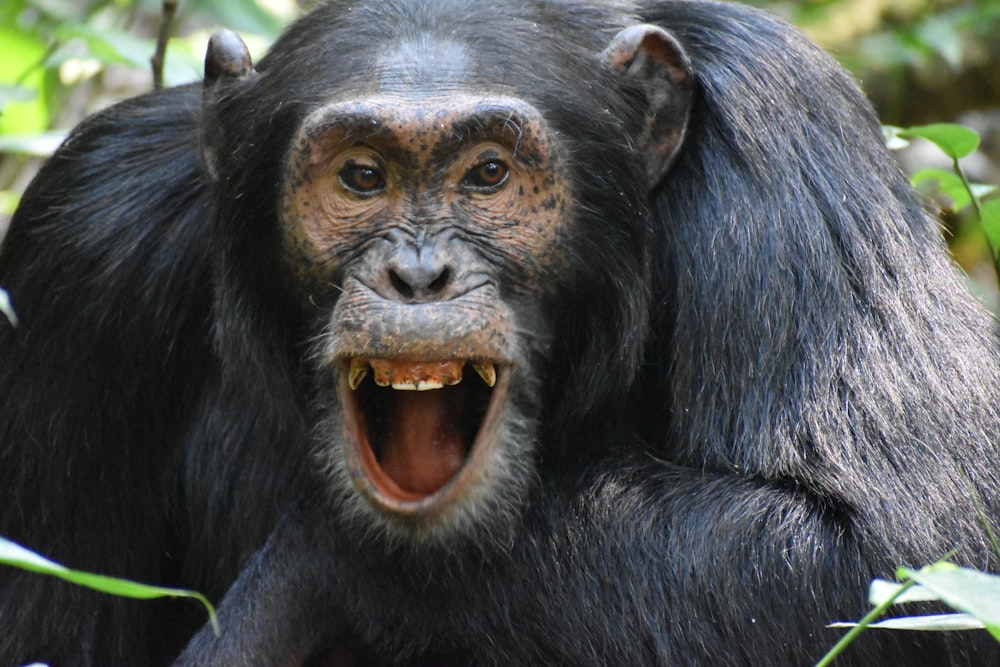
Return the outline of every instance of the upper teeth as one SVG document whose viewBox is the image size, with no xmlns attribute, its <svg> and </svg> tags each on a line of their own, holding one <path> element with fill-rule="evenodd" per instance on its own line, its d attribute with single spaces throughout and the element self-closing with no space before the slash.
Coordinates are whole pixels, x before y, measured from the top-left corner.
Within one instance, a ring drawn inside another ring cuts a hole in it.
<svg viewBox="0 0 1000 667">
<path fill-rule="evenodd" d="M 411 390 L 422 391 L 442 388 L 444 385 L 440 382 L 429 380 L 421 380 L 415 384 L 406 382 L 395 382 L 391 383 L 392 388 L 398 390 Z"/>
<path fill-rule="evenodd" d="M 352 358 L 348 372 L 348 381 L 351 389 L 356 390 L 370 370 L 374 370 L 374 380 L 377 385 L 383 387 L 391 387 L 396 390 L 409 390 L 422 391 L 440 389 L 447 385 L 455 385 L 461 381 L 464 362 L 458 361 L 426 362 L 414 362 L 376 359 L 368 360 Z M 494 387 L 497 378 L 495 366 L 492 362 L 471 362 L 473 368 L 489 387 Z"/>
</svg>

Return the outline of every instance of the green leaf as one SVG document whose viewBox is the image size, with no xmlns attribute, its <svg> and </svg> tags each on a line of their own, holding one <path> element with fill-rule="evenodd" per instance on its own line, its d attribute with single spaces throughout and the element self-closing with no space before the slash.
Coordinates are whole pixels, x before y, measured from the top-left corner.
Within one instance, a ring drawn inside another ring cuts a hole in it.
<svg viewBox="0 0 1000 667">
<path fill-rule="evenodd" d="M 902 567 L 897 574 L 900 578 L 911 579 L 934 593 L 944 602 L 956 610 L 968 613 L 984 623 L 985 628 L 1000 642 L 1000 576 L 987 574 L 968 568 L 963 568 L 947 562 L 941 562 L 914 571 Z"/>
<path fill-rule="evenodd" d="M 995 199 L 982 204 L 981 209 L 981 224 L 984 232 L 994 250 L 1000 249 L 1000 199 Z"/>
<path fill-rule="evenodd" d="M 49 119 L 44 91 L 44 72 L 37 66 L 45 52 L 45 44 L 36 36 L 20 30 L 14 25 L 0 25 L 0 83 L 5 84 L 0 102 L 0 134 L 38 132 L 48 127 Z"/>
<path fill-rule="evenodd" d="M 992 184 L 978 183 L 970 183 L 970 187 L 972 190 L 973 194 L 977 199 L 981 200 L 987 196 L 997 191 L 997 186 Z"/>
<path fill-rule="evenodd" d="M 195 598 L 205 606 L 217 636 L 219 632 L 215 610 L 204 596 L 194 591 L 145 585 L 126 580 L 69 569 L 19 545 L 0 536 L 0 563 L 38 573 L 57 577 L 66 581 L 102 592 L 120 596 L 141 599 L 151 599 L 165 597 Z"/>
<path fill-rule="evenodd" d="M 910 127 L 900 132 L 900 136 L 907 137 L 919 137 L 929 140 L 939 147 L 944 153 L 953 159 L 958 159 L 966 156 L 977 150 L 980 140 L 979 135 L 975 131 L 961 125 L 948 123 L 939 123 L 927 125 Z"/>
<path fill-rule="evenodd" d="M 19 324 L 17 316 L 14 310 L 7 292 L 0 287 L 0 313 L 3 313 L 7 318 L 12 326 L 17 327 Z M 0 544 L 0 557 L 2 557 L 2 544 Z"/>
<path fill-rule="evenodd" d="M 894 603 L 935 601 L 939 599 L 936 594 L 919 586 L 912 585 L 908 587 L 906 584 L 892 582 L 882 579 L 873 579 L 869 588 L 869 601 L 874 607 L 883 604 L 895 595 Z"/>
<path fill-rule="evenodd" d="M 895 630 L 937 631 L 974 630 L 980 630 L 984 628 L 984 624 L 973 616 L 962 613 L 951 613 L 930 615 L 892 618 L 870 624 L 868 628 Z M 844 628 L 857 627 L 858 623 L 838 622 L 827 626 L 833 628 Z"/>
<path fill-rule="evenodd" d="M 960 176 L 953 171 L 944 169 L 932 168 L 918 170 L 911 178 L 911 183 L 915 189 L 924 184 L 930 182 L 936 182 L 940 192 L 952 201 L 952 210 L 958 212 L 967 207 L 971 202 L 968 192 Z"/>
<path fill-rule="evenodd" d="M 898 126 L 886 125 L 882 125 L 882 132 L 887 147 L 891 150 L 900 150 L 909 146 L 910 142 L 900 135 L 904 130 Z"/>
<path fill-rule="evenodd" d="M 18 205 L 20 200 L 20 193 L 10 190 L 0 190 L 0 215 L 12 216 Z"/>
</svg>

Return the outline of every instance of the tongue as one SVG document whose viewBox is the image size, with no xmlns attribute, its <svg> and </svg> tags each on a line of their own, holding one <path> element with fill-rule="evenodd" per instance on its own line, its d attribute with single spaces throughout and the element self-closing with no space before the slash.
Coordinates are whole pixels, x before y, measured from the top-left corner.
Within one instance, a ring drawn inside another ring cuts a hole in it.
<svg viewBox="0 0 1000 667">
<path fill-rule="evenodd" d="M 458 471 L 466 456 L 464 440 L 459 431 L 459 415 L 463 414 L 460 397 L 462 393 L 449 388 L 430 391 L 394 391 L 394 407 L 386 440 L 381 450 L 380 465 L 384 472 L 402 489 L 413 493 L 430 494 L 444 486 Z"/>
</svg>

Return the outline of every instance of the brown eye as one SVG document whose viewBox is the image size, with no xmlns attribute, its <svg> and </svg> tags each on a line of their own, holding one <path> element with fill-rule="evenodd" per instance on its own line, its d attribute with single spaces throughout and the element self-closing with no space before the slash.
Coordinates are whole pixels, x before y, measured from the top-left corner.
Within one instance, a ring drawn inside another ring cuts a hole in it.
<svg viewBox="0 0 1000 667">
<path fill-rule="evenodd" d="M 344 187 L 356 194 L 364 196 L 376 194 L 385 188 L 385 178 L 380 166 L 359 163 L 354 161 L 348 161 L 339 173 L 339 179 Z"/>
<path fill-rule="evenodd" d="M 500 160 L 488 160 L 477 165 L 468 172 L 462 181 L 462 185 L 469 190 L 481 192 L 494 192 L 501 188 L 507 179 L 509 172 L 507 165 Z"/>
</svg>

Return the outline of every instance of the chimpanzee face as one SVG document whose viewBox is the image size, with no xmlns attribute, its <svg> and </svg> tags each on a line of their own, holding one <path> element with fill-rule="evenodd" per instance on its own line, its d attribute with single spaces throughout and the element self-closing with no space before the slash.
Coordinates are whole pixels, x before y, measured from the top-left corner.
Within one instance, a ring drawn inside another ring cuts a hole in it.
<svg viewBox="0 0 1000 667">
<path fill-rule="evenodd" d="M 291 143 L 284 169 L 280 208 L 284 257 L 301 301 L 318 305 L 323 313 L 314 358 L 329 386 L 320 445 L 321 458 L 338 479 L 333 488 L 356 490 L 337 507 L 373 515 L 367 524 L 441 535 L 444 526 L 458 526 L 467 535 L 469 524 L 492 524 L 515 509 L 531 478 L 540 388 L 546 379 L 541 365 L 556 327 L 543 312 L 577 271 L 569 248 L 579 231 L 579 192 L 590 187 L 573 173 L 571 151 L 536 104 L 502 85 L 483 83 L 469 47 L 412 39 L 373 58 L 370 81 L 356 77 L 304 117 Z M 642 27 L 623 32 L 604 54 L 592 54 L 592 70 L 625 73 L 638 61 L 654 73 L 640 71 L 639 78 L 660 75 L 649 59 L 672 54 L 675 43 L 661 29 Z M 656 148 L 646 173 L 657 173 L 674 153 L 687 108 L 659 143 L 651 141 L 656 115 L 650 114 L 644 142 Z M 647 58 L 645 41 L 663 48 Z M 625 146 L 636 142 L 623 134 L 616 140 Z"/>
<path fill-rule="evenodd" d="M 518 361 L 517 315 L 510 298 L 537 298 L 559 261 L 559 239 L 571 226 L 573 204 L 569 184 L 560 169 L 559 150 L 540 113 L 523 99 L 450 94 L 441 96 L 392 94 L 333 103 L 314 112 L 301 126 L 286 173 L 283 209 L 287 260 L 313 299 L 335 300 L 319 355 L 328 372 L 338 378 L 340 427 L 328 436 L 342 443 L 333 462 L 376 509 L 392 518 L 426 522 L 481 498 L 499 498 L 497 486 L 509 487 L 519 467 L 511 458 L 526 458 L 527 443 L 502 442 L 514 426 L 508 404 L 511 382 L 525 375 Z"/>
</svg>

